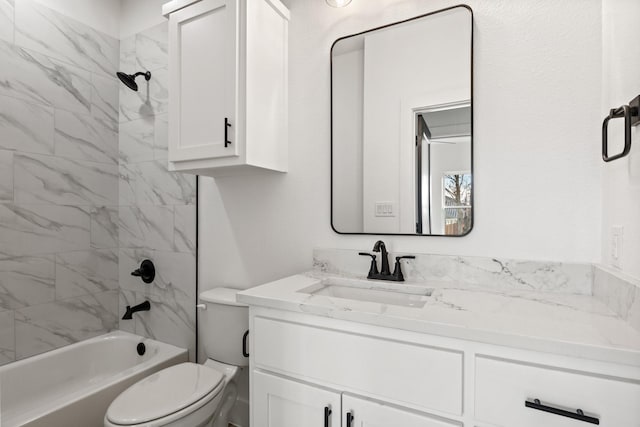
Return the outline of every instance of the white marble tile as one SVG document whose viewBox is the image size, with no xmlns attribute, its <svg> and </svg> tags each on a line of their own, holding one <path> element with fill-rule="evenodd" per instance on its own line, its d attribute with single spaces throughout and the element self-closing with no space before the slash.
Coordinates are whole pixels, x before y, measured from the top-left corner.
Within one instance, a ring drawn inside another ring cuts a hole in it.
<svg viewBox="0 0 640 427">
<path fill-rule="evenodd" d="M 41 205 L 19 206 L 11 204 L 0 204 L 0 242 L 12 242 L 2 246 L 2 252 L 9 255 L 32 255 L 88 249 L 90 245 L 90 214 L 80 207 Z"/>
<path fill-rule="evenodd" d="M 0 257 L 0 309 L 16 309 L 50 302 L 55 299 L 55 264 L 53 254 L 39 257 Z"/>
<path fill-rule="evenodd" d="M 116 79 L 110 77 L 106 77 L 93 73 L 91 76 L 92 89 L 91 94 L 91 110 L 94 117 L 104 122 L 105 126 L 110 127 L 113 131 L 117 132 L 118 128 L 117 124 L 119 120 L 119 88 L 120 82 Z"/>
<path fill-rule="evenodd" d="M 47 156 L 22 154 L 14 156 L 14 195 L 16 203 L 21 204 L 48 203 L 62 205 L 89 205 L 93 206 L 108 205 L 118 205 L 118 167 L 113 165 L 85 162 Z"/>
<path fill-rule="evenodd" d="M 14 0 L 0 0 L 0 39 L 11 43 L 14 39 Z"/>
<path fill-rule="evenodd" d="M 166 161 L 156 161 L 139 163 L 138 168 L 140 173 L 137 179 L 136 192 L 138 203 L 144 204 L 147 203 L 161 205 L 195 204 L 195 176 L 187 174 L 172 172 L 168 171 Z"/>
<path fill-rule="evenodd" d="M 196 264 L 195 255 L 187 253 L 156 251 L 154 253 L 154 262 L 156 266 L 156 278 L 151 289 L 152 294 L 160 295 L 166 300 L 173 299 L 195 301 L 196 293 L 195 287 L 196 277 Z"/>
<path fill-rule="evenodd" d="M 15 12 L 15 44 L 75 65 L 91 71 L 112 75 L 116 72 L 119 59 L 119 41 L 88 26 L 52 10 L 31 0 L 21 0 L 16 3 Z"/>
<path fill-rule="evenodd" d="M 0 85 L 0 94 L 19 98 L 76 112 L 90 112 L 91 106 L 91 91 L 90 72 L 77 67 L 19 47 L 0 41 L 0 59 L 2 63 L 0 70 L 0 81 L 7 82 Z"/>
<path fill-rule="evenodd" d="M 168 114 L 163 114 L 155 116 L 154 129 L 154 159 L 158 160 L 162 160 L 166 163 L 168 163 Z"/>
<path fill-rule="evenodd" d="M 195 350 L 195 300 L 184 300 L 165 299 L 154 295 L 150 295 L 144 299 L 150 300 L 151 306 L 150 311 L 135 314 L 136 320 L 136 333 L 140 335 L 181 347 L 189 349 L 190 356 L 190 360 L 194 360 Z M 141 295 L 136 293 L 138 296 L 136 303 L 142 302 L 143 299 Z"/>
<path fill-rule="evenodd" d="M 54 113 L 53 108 L 7 96 L 0 96 L 0 148 L 5 149 L 17 150 L 24 152 L 47 154 L 52 154 L 54 150 L 54 140 L 53 136 L 54 126 Z"/>
<path fill-rule="evenodd" d="M 0 203 L 13 201 L 14 194 L 13 193 L 13 159 L 14 155 L 13 151 L 0 150 Z"/>
<path fill-rule="evenodd" d="M 118 289 L 118 258 L 117 249 L 101 249 L 99 250 L 80 251 L 60 253 L 56 254 L 56 281 L 55 285 L 56 299 L 61 300 L 90 294 L 94 294 Z"/>
<path fill-rule="evenodd" d="M 119 168 L 119 206 L 131 206 L 137 204 L 137 195 L 136 191 L 137 181 L 140 173 L 138 168 L 138 164 L 129 164 L 121 161 Z"/>
<path fill-rule="evenodd" d="M 0 312 L 0 366 L 15 361 L 15 341 L 14 312 L 12 311 Z"/>
<path fill-rule="evenodd" d="M 118 247 L 118 221 L 119 209 L 116 207 L 98 207 L 91 210 L 91 247 L 99 249 L 102 248 L 113 248 Z"/>
<path fill-rule="evenodd" d="M 135 163 L 153 160 L 154 154 L 154 127 L 153 120 L 143 119 L 139 119 L 133 121 L 121 123 L 119 133 L 120 145 L 119 143 L 120 158 L 123 162 L 130 163 Z"/>
<path fill-rule="evenodd" d="M 175 229 L 174 232 L 175 249 L 179 252 L 183 252 L 195 254 L 196 226 L 196 207 L 194 203 L 189 205 L 178 205 L 174 206 L 174 213 L 175 217 L 174 224 Z"/>
<path fill-rule="evenodd" d="M 120 41 L 120 50 L 119 67 L 119 71 L 129 74 L 131 74 L 137 71 L 136 52 L 136 36 L 134 35 Z"/>
<path fill-rule="evenodd" d="M 104 121 L 96 119 L 93 115 L 73 113 L 57 109 L 55 113 L 55 156 L 101 163 L 115 164 L 118 160 L 118 132 L 111 127 L 106 125 Z"/>
<path fill-rule="evenodd" d="M 20 359 L 67 345 L 105 333 L 117 327 L 118 291 L 109 291 L 103 293 L 83 296 L 22 309 L 15 311 L 16 358 Z"/>
<path fill-rule="evenodd" d="M 147 71 L 152 71 L 168 66 L 168 25 L 166 21 L 160 24 L 136 34 L 135 39 L 135 51 L 138 68 Z"/>
<path fill-rule="evenodd" d="M 172 207 L 145 205 L 140 206 L 120 207 L 119 218 L 119 234 L 120 246 L 124 248 L 146 248 L 171 251 L 174 247 L 173 236 L 174 225 L 173 224 L 173 211 Z"/>
<path fill-rule="evenodd" d="M 479 287 L 485 289 L 508 290 L 534 290 L 550 292 L 590 295 L 593 281 L 593 267 L 588 264 L 576 264 L 549 262 L 525 261 L 479 257 L 469 257 L 438 255 L 416 254 L 416 260 L 403 260 L 403 270 L 406 281 L 422 282 L 437 281 L 452 282 L 461 287 Z M 352 277 L 365 277 L 369 269 L 370 258 L 357 255 L 359 251 L 348 250 L 314 249 L 314 268 L 324 272 Z M 393 270 L 394 256 L 410 254 L 394 254 L 389 255 L 390 269 Z M 378 253 L 378 264 L 381 257 Z"/>
<path fill-rule="evenodd" d="M 141 99 L 149 109 L 149 114 L 153 116 L 168 112 L 168 67 L 160 68 L 152 72 L 152 77 L 148 84 L 141 85 L 139 93 Z"/>
</svg>

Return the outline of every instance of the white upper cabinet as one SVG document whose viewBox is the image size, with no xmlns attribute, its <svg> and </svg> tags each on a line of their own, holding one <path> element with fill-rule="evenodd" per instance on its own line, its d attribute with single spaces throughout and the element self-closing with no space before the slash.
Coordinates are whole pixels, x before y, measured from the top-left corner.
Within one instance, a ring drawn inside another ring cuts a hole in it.
<svg viewBox="0 0 640 427">
<path fill-rule="evenodd" d="M 286 172 L 288 148 L 288 30 L 289 12 L 279 0 L 175 0 L 163 5 L 163 13 L 169 20 L 169 165 L 170 170 L 213 176 L 221 176 L 247 173 L 259 169 Z"/>
</svg>

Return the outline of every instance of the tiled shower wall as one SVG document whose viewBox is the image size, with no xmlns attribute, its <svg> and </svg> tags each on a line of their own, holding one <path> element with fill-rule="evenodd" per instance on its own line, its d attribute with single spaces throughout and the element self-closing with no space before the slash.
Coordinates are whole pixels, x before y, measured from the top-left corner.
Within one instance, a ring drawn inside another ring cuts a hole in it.
<svg viewBox="0 0 640 427">
<path fill-rule="evenodd" d="M 28 0 L 0 0 L 0 365 L 107 332 L 117 327 L 118 303 L 118 262 L 116 210 L 118 199 L 118 82 L 112 77 L 118 65 L 119 41 Z"/>
<path fill-rule="evenodd" d="M 119 280 L 121 289 L 120 312 L 124 312 L 125 306 L 137 304 L 147 299 L 151 302 L 151 311 L 135 314 L 133 320 L 119 320 L 121 329 L 189 349 L 193 360 L 195 356 L 195 231 L 196 205 L 195 176 L 167 172 L 167 108 L 168 104 L 167 77 L 167 48 L 168 26 L 163 23 L 121 41 L 120 68 L 123 72 L 151 71 L 152 77 L 148 84 L 143 77 L 138 77 L 139 92 L 135 92 L 120 84 L 119 221 Z M 148 285 L 129 274 L 146 257 L 156 264 L 157 277 L 153 284 Z"/>
<path fill-rule="evenodd" d="M 194 354 L 195 324 L 195 178 L 167 172 L 167 24 L 154 27 L 121 42 L 28 0 L 0 0 L 0 365 L 88 338 L 119 328 L 187 348 Z M 139 77 L 140 90 L 137 94 L 121 85 L 114 76 L 118 69 L 130 73 L 147 68 L 154 74 L 149 85 Z M 145 257 L 156 262 L 157 278 L 150 286 L 129 275 Z M 118 322 L 127 304 L 135 304 L 150 299 L 151 312 L 134 314 L 134 320 Z"/>
</svg>

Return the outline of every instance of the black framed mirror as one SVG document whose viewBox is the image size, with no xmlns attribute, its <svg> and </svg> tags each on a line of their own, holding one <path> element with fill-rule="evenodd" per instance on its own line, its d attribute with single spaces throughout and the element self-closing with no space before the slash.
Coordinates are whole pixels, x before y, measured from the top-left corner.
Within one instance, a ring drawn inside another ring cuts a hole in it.
<svg viewBox="0 0 640 427">
<path fill-rule="evenodd" d="M 473 12 L 467 5 L 459 5 L 341 38 L 335 41 L 331 50 L 331 221 L 333 230 L 341 234 L 464 236 L 473 228 Z"/>
</svg>

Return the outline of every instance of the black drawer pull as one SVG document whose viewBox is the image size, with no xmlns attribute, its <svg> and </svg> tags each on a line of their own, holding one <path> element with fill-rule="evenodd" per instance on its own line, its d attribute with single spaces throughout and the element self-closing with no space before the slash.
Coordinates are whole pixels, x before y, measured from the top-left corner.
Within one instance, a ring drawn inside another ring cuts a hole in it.
<svg viewBox="0 0 640 427">
<path fill-rule="evenodd" d="M 346 417 L 346 427 L 352 427 L 352 425 L 354 418 L 353 414 L 351 412 L 347 412 Z"/>
<path fill-rule="evenodd" d="M 529 400 L 525 401 L 525 406 L 529 408 L 562 416 L 574 419 L 588 423 L 593 424 L 599 425 L 599 419 L 597 418 L 584 415 L 584 413 L 581 409 L 577 409 L 576 412 L 572 412 L 565 410 L 541 404 L 540 399 L 534 399 L 533 402 Z"/>
<path fill-rule="evenodd" d="M 247 339 L 249 334 L 249 330 L 248 330 L 244 333 L 242 341 L 242 353 L 244 357 L 249 357 L 250 355 L 248 351 L 248 344 Z"/>
<path fill-rule="evenodd" d="M 332 413 L 330 406 L 325 406 L 324 409 L 324 427 L 329 427 L 330 419 L 330 417 Z"/>
<path fill-rule="evenodd" d="M 232 126 L 231 125 L 229 122 L 228 118 L 225 117 L 225 126 L 224 137 L 225 141 L 224 143 L 225 149 L 229 144 L 233 143 L 232 142 L 228 140 L 228 128 Z"/>
</svg>

